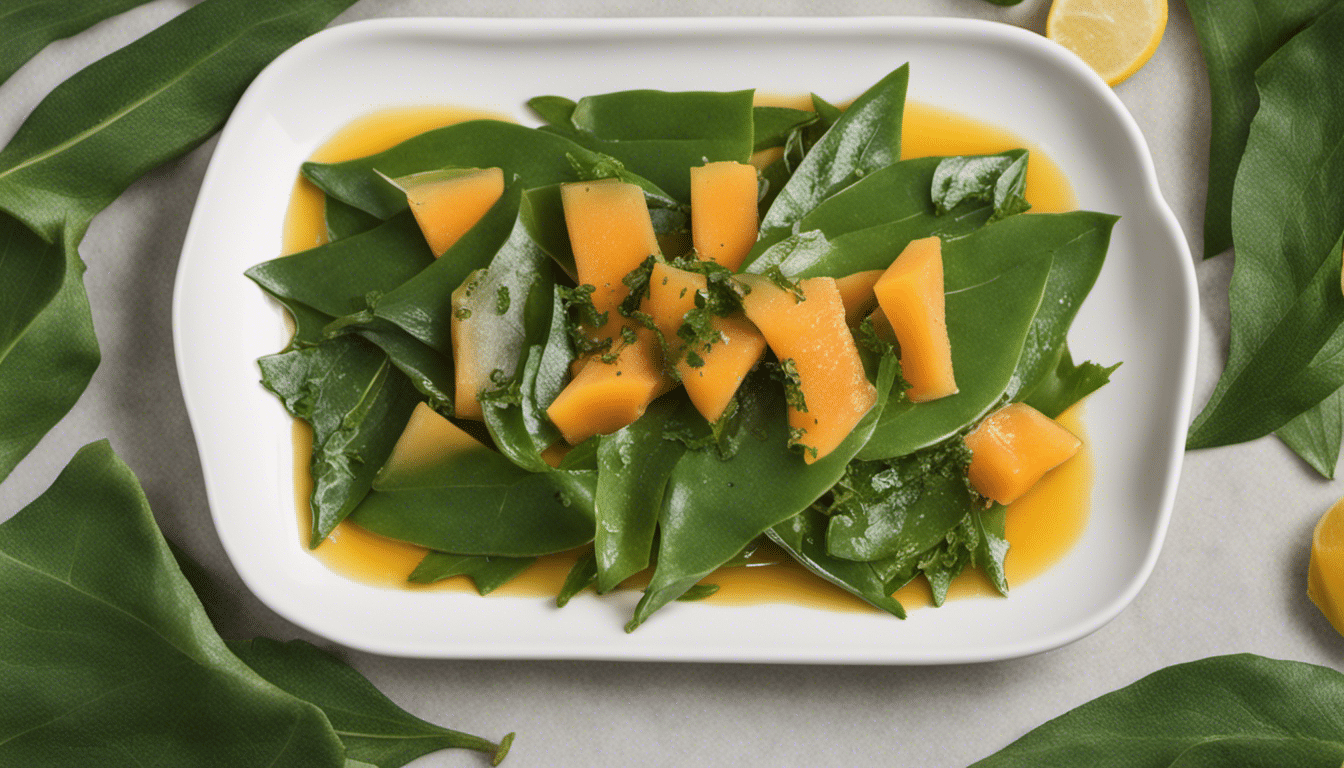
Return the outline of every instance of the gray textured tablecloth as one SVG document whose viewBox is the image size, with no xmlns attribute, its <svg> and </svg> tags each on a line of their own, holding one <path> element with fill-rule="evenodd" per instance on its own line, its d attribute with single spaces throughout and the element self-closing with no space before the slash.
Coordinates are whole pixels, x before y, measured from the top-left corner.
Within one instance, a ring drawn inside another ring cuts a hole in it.
<svg viewBox="0 0 1344 768">
<path fill-rule="evenodd" d="M 1024 659 L 971 666 L 892 667 L 404 660 L 335 649 L 399 704 L 426 719 L 493 738 L 515 729 L 519 735 L 507 766 L 744 765 L 937 767 L 967 765 L 1068 709 L 1171 663 L 1240 651 L 1341 666 L 1344 643 L 1304 595 L 1309 536 L 1317 517 L 1342 493 L 1341 484 L 1322 481 L 1272 437 L 1252 444 L 1187 454 L 1171 527 L 1156 570 L 1133 604 L 1102 629 L 1064 648 Z M 0 519 L 7 518 L 47 487 L 79 446 L 104 436 L 139 475 L 163 530 L 202 563 L 219 583 L 207 605 L 225 637 L 309 637 L 262 606 L 238 581 L 211 524 L 193 438 L 181 400 L 171 343 L 170 308 L 175 269 L 193 203 L 212 150 L 213 142 L 145 177 L 95 220 L 82 250 L 104 363 L 78 405 L 0 488 Z M 1152 149 L 1163 193 L 1200 254 L 1210 95 L 1188 11 L 1173 2 L 1165 38 L 1151 62 L 1115 91 L 1137 120 Z M 1048 1 L 1032 0 L 1004 9 L 980 0 L 723 1 L 699 0 L 469 0 L 363 0 L 335 23 L 382 16 L 947 15 L 996 19 L 1043 33 Z M 183 0 L 158 0 L 47 49 L 0 88 L 0 141 L 5 141 L 44 94 L 69 75 L 191 5 Z M 1202 302 L 1196 408 L 1203 403 L 1221 369 L 1229 332 L 1227 297 L 1231 258 L 1197 264 Z M 441 753 L 418 760 L 416 766 L 484 765 L 474 753 Z"/>
</svg>

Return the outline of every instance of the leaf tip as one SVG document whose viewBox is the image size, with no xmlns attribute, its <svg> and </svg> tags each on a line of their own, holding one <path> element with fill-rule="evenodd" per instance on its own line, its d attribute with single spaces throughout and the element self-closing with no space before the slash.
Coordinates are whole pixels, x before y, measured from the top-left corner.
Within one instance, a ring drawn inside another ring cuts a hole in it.
<svg viewBox="0 0 1344 768">
<path fill-rule="evenodd" d="M 513 743 L 516 733 L 511 731 L 502 738 L 491 760 L 492 766 L 498 766 L 506 757 Z"/>
</svg>

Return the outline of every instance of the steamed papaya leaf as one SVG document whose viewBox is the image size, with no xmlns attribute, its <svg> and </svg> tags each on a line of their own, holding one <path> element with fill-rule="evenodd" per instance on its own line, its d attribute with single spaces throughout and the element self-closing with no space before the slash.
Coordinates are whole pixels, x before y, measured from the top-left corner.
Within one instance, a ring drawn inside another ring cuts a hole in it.
<svg viewBox="0 0 1344 768">
<path fill-rule="evenodd" d="M 744 271 L 759 272 L 777 265 L 788 275 L 800 277 L 845 275 L 869 269 L 885 269 L 910 240 L 936 235 L 948 240 L 970 232 L 997 218 L 1003 218 L 1018 209 L 1010 203 L 1023 195 L 1024 179 L 986 173 L 978 178 L 979 186 L 974 186 L 971 179 L 961 179 L 960 196 L 948 211 L 939 214 L 932 191 L 940 173 L 954 176 L 950 168 L 981 160 L 1006 170 L 1017 155 L 1008 152 L 1001 155 L 941 158 L 933 157 L 905 160 L 875 171 L 823 201 L 799 222 L 800 233 L 768 246 L 759 244 Z M 815 230 L 828 239 L 824 246 L 802 247 Z M 1006 177 L 1012 182 L 1003 188 L 1003 199 L 996 202 L 996 189 Z M 939 199 L 947 203 L 952 199 L 945 193 Z"/>
<path fill-rule="evenodd" d="M 329 196 L 325 196 L 324 207 L 324 220 L 328 241 L 333 242 L 366 232 L 378 226 L 383 221 L 378 218 Z"/>
<path fill-rule="evenodd" d="M 809 465 L 790 447 L 784 395 L 767 373 L 750 376 L 738 393 L 743 437 L 735 454 L 725 461 L 716 450 L 687 450 L 672 470 L 659 518 L 660 536 L 657 566 L 626 630 L 633 631 L 655 611 L 674 600 L 769 529 L 804 510 L 836 483 L 853 457 L 870 436 L 887 402 L 880 398 L 837 449 Z M 899 366 L 888 355 L 881 363 L 876 384 L 878 392 L 889 392 Z"/>
<path fill-rule="evenodd" d="M 311 424 L 313 431 L 313 449 L 310 465 L 313 481 L 310 545 L 315 547 L 352 511 L 373 485 L 375 475 L 391 453 L 419 398 L 410 381 L 392 366 L 386 355 L 368 342 L 353 336 L 341 336 L 313 346 L 260 358 L 263 385 L 277 395 L 291 414 Z"/>
<path fill-rule="evenodd" d="M 1030 206 L 1025 199 L 1025 186 L 1028 158 L 1027 149 L 1015 149 L 998 155 L 951 157 L 939 163 L 932 181 L 932 196 L 936 211 L 940 215 L 946 214 L 964 202 L 979 201 L 992 205 L 991 222 L 1028 210 Z"/>
<path fill-rule="evenodd" d="M 368 231 L 304 251 L 270 260 L 249 268 L 244 274 L 270 294 L 284 301 L 295 301 L 333 317 L 339 317 L 367 310 L 370 298 L 388 293 L 417 275 L 436 262 L 412 214 L 406 212 Z"/>
<path fill-rule="evenodd" d="M 820 118 L 816 112 L 781 107 L 763 106 L 755 106 L 752 111 L 753 123 L 753 151 L 784 146 L 792 134 L 817 122 Z"/>
<path fill-rule="evenodd" d="M 84 265 L 71 247 L 62 256 L 63 276 L 57 292 L 33 319 L 0 360 L 0 480 L 4 479 L 41 439 L 75 404 L 95 372 L 101 359 L 83 280 Z M 23 242 L 29 248 L 36 243 L 21 235 L 10 246 Z"/>
<path fill-rule="evenodd" d="M 452 125 L 423 133 L 381 153 L 358 159 L 332 164 L 309 162 L 302 165 L 302 173 L 328 195 L 384 220 L 407 208 L 406 195 L 379 175 L 395 178 L 419 172 L 450 167 L 500 167 L 508 177 L 516 175 L 525 189 L 579 180 L 601 168 L 612 168 L 611 158 L 583 147 L 562 135 L 495 120 L 477 120 Z M 663 192 L 650 182 L 623 171 L 616 174 L 642 186 L 650 196 L 671 201 Z"/>
<path fill-rule="evenodd" d="M 0 705 L 0 763 L 7 765 L 125 765 L 131 753 L 142 762 L 163 765 L 275 765 L 341 768 L 344 750 L 322 711 L 268 683 L 235 657 L 217 636 L 158 530 L 138 482 L 104 441 L 81 449 L 47 492 L 0 527 L 0 644 L 7 662 L 0 666 L 0 684 L 8 694 Z"/>
<path fill-rule="evenodd" d="M 578 557 L 567 575 L 556 597 L 556 608 L 563 608 L 575 596 L 596 582 L 598 575 L 598 568 L 595 554 L 591 550 Z"/>
<path fill-rule="evenodd" d="M 507 184 L 501 197 L 472 228 L 430 265 L 400 285 L 379 297 L 373 309 L 373 317 L 393 323 L 441 354 L 448 356 L 453 355 L 451 332 L 452 310 L 452 294 L 473 271 L 487 267 L 501 249 L 511 242 L 521 243 L 519 215 L 521 188 L 517 181 Z"/>
<path fill-rule="evenodd" d="M 690 184 L 687 169 L 711 161 L 748 162 L 753 146 L 753 92 L 749 90 L 730 92 L 671 92 L 652 90 L 632 90 L 582 97 L 569 116 L 573 132 L 565 134 L 582 146 L 617 159 L 628 169 L 658 186 L 674 199 L 687 203 L 690 199 Z"/>
<path fill-rule="evenodd" d="M 355 330 L 356 335 L 373 344 L 385 353 L 393 366 L 404 375 L 434 410 L 447 416 L 454 415 L 455 376 L 452 359 L 437 352 L 398 328 L 384 323 L 374 323 Z"/>
<path fill-rule="evenodd" d="M 1119 367 L 1119 363 L 1107 367 L 1088 361 L 1075 365 L 1066 344 L 1060 346 L 1058 364 L 1028 393 L 1021 400 L 1052 419 L 1056 418 L 1070 407 L 1109 382 L 1110 376 Z"/>
<path fill-rule="evenodd" d="M 375 533 L 410 542 L 439 551 L 470 555 L 530 557 L 576 548 L 593 540 L 593 501 L 594 471 L 532 472 L 518 466 L 499 453 L 479 445 L 441 457 L 438 461 L 413 471 L 388 471 L 380 475 L 350 519 Z"/>
<path fill-rule="evenodd" d="M 1275 53 L 1255 74 L 1261 103 L 1250 129 L 1233 197 L 1233 229 L 1237 252 L 1230 289 L 1231 339 L 1228 362 L 1207 404 L 1192 424 L 1186 448 L 1212 447 L 1258 438 L 1281 427 L 1338 390 L 1344 381 L 1344 298 L 1339 291 L 1341 236 L 1344 231 L 1344 186 L 1334 181 L 1344 175 L 1344 60 L 1338 41 L 1344 37 L 1344 5 L 1337 4 Z"/>
<path fill-rule="evenodd" d="M 1323 477 L 1334 479 L 1344 433 L 1344 389 L 1341 389 L 1299 415 L 1275 432 L 1278 437 Z"/>
<path fill-rule="evenodd" d="M 901 125 L 908 79 L 908 65 L 903 65 L 880 80 L 861 95 L 840 115 L 816 144 L 811 147 L 780 190 L 761 222 L 761 240 L 773 242 L 791 234 L 793 225 L 830 195 L 864 175 L 897 162 L 900 156 Z"/>
<path fill-rule="evenodd" d="M 883 578 L 870 563 L 852 561 L 834 557 L 827 552 L 826 541 L 827 518 L 814 508 L 810 507 L 800 513 L 768 529 L 767 535 L 799 562 L 815 574 L 898 618 L 906 618 L 903 606 L 891 596 Z"/>
<path fill-rule="evenodd" d="M 535 558 L 527 557 L 520 558 L 476 555 L 458 555 L 431 551 L 417 566 L 408 577 L 408 582 L 428 584 L 458 576 L 466 576 L 471 579 L 479 594 L 483 596 L 488 594 L 524 572 L 535 562 Z"/>
<path fill-rule="evenodd" d="M 1211 125 L 1208 186 L 1204 224 L 1205 258 L 1217 255 L 1233 246 L 1233 212 L 1234 186 L 1252 122 L 1260 102 L 1254 76 L 1258 68 L 1294 35 L 1338 1 L 1330 0 L 1188 0 L 1187 5 L 1193 20 L 1208 72 L 1211 98 Z"/>
<path fill-rule="evenodd" d="M 0 83 L 4 82 L 27 61 L 53 41 L 72 36 L 106 19 L 147 2 L 147 0 L 37 0 L 5 11 L 0 17 L 0 40 L 5 40 L 7 44 L 0 49 Z"/>
<path fill-rule="evenodd" d="M 47 95 L 0 153 L 0 209 L 7 211 L 49 242 L 79 243 L 91 219 L 144 172 L 195 147 L 222 126 L 237 99 L 259 71 L 280 52 L 323 27 L 355 0 L 309 0 L 280 4 L 259 0 L 209 0 L 198 4 L 138 40 L 78 72 Z"/>
<path fill-rule="evenodd" d="M 995 754 L 975 763 L 971 768 L 1023 768 L 1046 765 L 1088 765 L 1097 768 L 1163 768 L 1181 766 L 1279 766 L 1338 765 L 1344 758 L 1344 674 L 1328 667 L 1245 654 L 1213 657 L 1167 667 L 1047 722 Z"/>
<path fill-rule="evenodd" d="M 1004 562 L 1009 546 L 1004 538 L 1005 508 L 997 505 L 987 510 L 973 505 L 937 546 L 921 555 L 918 561 L 918 571 L 924 575 L 930 587 L 934 606 L 940 606 L 944 603 L 951 584 L 968 566 L 977 566 L 983 571 L 1000 593 L 1006 595 L 1008 591 L 1004 569 Z"/>
<path fill-rule="evenodd" d="M 973 504 L 973 497 L 966 481 L 966 468 L 970 461 L 969 451 L 959 434 L 943 443 L 890 461 L 852 461 L 832 491 L 832 498 L 826 509 L 828 520 L 825 538 L 826 554 L 851 561 L 871 561 L 897 557 L 908 562 L 937 544 L 963 519 Z"/>
<path fill-rule="evenodd" d="M 630 576 L 649 565 L 658 517 L 671 473 L 686 449 L 685 445 L 677 441 L 665 439 L 664 432 L 669 421 L 695 412 L 684 398 L 665 397 L 655 401 L 641 418 L 614 433 L 601 437 L 598 448 L 598 477 L 595 496 L 596 532 L 594 543 L 599 594 L 608 592 Z"/>
<path fill-rule="evenodd" d="M 530 98 L 526 104 L 544 121 L 549 125 L 565 129 L 573 128 L 571 117 L 577 105 L 574 101 L 568 98 L 554 95 L 545 95 Z"/>
<path fill-rule="evenodd" d="M 867 444 L 859 451 L 859 458 L 867 460 L 898 457 L 940 442 L 974 422 L 1003 400 L 1017 364 L 1031 324 L 1038 310 L 1054 259 L 1049 251 L 1040 252 L 1032 262 L 1001 264 L 988 259 L 962 258 L 975 252 L 955 247 L 971 239 L 950 242 L 944 252 L 947 326 L 958 390 L 957 394 L 923 403 L 912 403 L 899 392 L 893 393 Z"/>
</svg>

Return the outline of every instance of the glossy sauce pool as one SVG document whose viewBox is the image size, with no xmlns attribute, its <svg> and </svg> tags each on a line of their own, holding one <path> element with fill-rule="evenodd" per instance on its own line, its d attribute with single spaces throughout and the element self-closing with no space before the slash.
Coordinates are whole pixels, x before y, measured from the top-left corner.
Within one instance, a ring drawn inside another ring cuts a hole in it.
<svg viewBox="0 0 1344 768">
<path fill-rule="evenodd" d="M 1085 443 L 1074 458 L 1049 473 L 1030 492 L 1010 506 L 1006 518 L 1006 537 L 1011 546 L 1004 567 L 1011 588 L 1042 572 L 1064 555 L 1081 534 L 1087 520 L 1092 479 L 1092 463 L 1079 404 L 1058 419 Z M 1031 152 L 1025 191 L 1034 212 L 1064 212 L 1076 207 L 1071 187 L 1059 168 L 1034 145 L 1000 129 L 957 114 L 918 103 L 907 103 L 902 130 L 902 159 L 935 155 L 989 154 L 1026 146 Z M 785 602 L 835 610 L 877 611 L 872 606 L 813 575 L 772 545 L 763 545 L 755 558 L 760 565 L 722 569 L 704 580 L 721 587 L 708 601 L 723 604 Z M 405 589 L 474 591 L 469 579 L 460 576 L 430 585 L 409 584 L 405 579 L 427 552 L 424 548 L 374 535 L 348 522 L 342 524 L 312 553 L 332 570 L 364 583 Z M 313 161 L 336 162 L 376 153 L 427 130 L 471 119 L 508 117 L 450 107 L 415 107 L 381 110 L 346 125 L 312 155 Z M 326 243 L 323 194 L 301 177 L 296 183 L 285 221 L 283 253 L 293 253 Z M 554 597 L 579 552 L 542 557 L 528 571 L 491 594 Z M 294 421 L 295 500 L 299 515 L 296 537 L 301 547 L 306 540 L 309 522 L 311 431 L 305 422 Z M 969 568 L 951 587 L 948 598 L 997 594 L 981 572 Z M 917 579 L 894 595 L 907 609 L 930 604 L 927 582 Z M 811 103 L 804 98 L 759 96 L 756 103 L 807 108 Z M 641 586 L 636 576 L 629 585 Z"/>
</svg>

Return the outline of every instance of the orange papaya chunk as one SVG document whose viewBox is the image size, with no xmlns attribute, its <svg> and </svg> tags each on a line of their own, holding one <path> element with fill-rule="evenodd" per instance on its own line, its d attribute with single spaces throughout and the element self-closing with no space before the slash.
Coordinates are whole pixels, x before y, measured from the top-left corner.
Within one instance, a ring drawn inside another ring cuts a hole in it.
<svg viewBox="0 0 1344 768">
<path fill-rule="evenodd" d="M 953 373 L 951 352 L 946 323 L 941 242 L 937 236 L 911 241 L 873 287 L 885 317 L 889 320 L 899 344 L 902 375 L 910 385 L 906 395 L 913 402 L 924 402 L 955 394 L 958 390 Z"/>
<path fill-rule="evenodd" d="M 779 287 L 768 278 L 758 275 L 738 275 L 738 279 L 752 290 L 742 299 L 747 318 L 757 326 L 781 363 L 791 363 L 797 374 L 797 384 L 803 403 L 791 402 L 788 411 L 789 424 L 795 433 L 795 443 L 805 447 L 804 457 L 808 464 L 824 457 L 839 446 L 877 401 L 876 388 L 867 380 L 857 348 L 845 319 L 845 310 L 833 278 L 822 277 L 806 279 L 797 283 L 803 298 L 799 301 L 792 292 Z"/>
<path fill-rule="evenodd" d="M 441 256 L 464 234 L 481 219 L 500 198 L 504 189 L 504 177 L 501 168 L 480 169 L 449 169 L 415 174 L 391 180 L 406 193 L 408 203 L 435 257 Z"/>
<path fill-rule="evenodd" d="M 746 376 L 761 358 L 766 346 L 765 338 L 757 327 L 742 314 L 713 318 L 712 325 L 722 338 L 708 349 L 698 351 L 704 365 L 694 366 L 684 358 L 676 366 L 689 398 L 706 421 L 714 422 L 721 418 Z"/>
<path fill-rule="evenodd" d="M 703 364 L 695 367 L 681 353 L 683 344 L 677 334 L 687 313 L 694 309 L 696 292 L 707 289 L 705 276 L 657 263 L 650 276 L 649 293 L 641 308 L 653 318 L 655 326 L 679 358 L 675 366 L 691 400 L 701 414 L 710 422 L 718 420 L 739 388 L 746 375 L 761 357 L 766 345 L 764 337 L 749 320 L 742 316 L 712 317 L 710 326 L 720 334 L 720 339 L 707 349 L 695 350 Z"/>
<path fill-rule="evenodd" d="M 478 399 L 479 393 L 491 384 L 489 377 L 492 370 L 482 364 L 482 352 L 489 350 L 494 341 L 485 333 L 476 332 L 480 324 L 472 322 L 470 316 L 469 297 L 486 270 L 480 269 L 470 274 L 451 295 L 452 312 L 450 318 L 451 341 L 454 361 L 455 390 L 454 395 L 454 415 L 461 419 L 483 420 L 483 411 Z"/>
<path fill-rule="evenodd" d="M 609 312 L 609 324 L 616 320 L 616 307 L 629 295 L 629 288 L 621 281 L 650 255 L 660 253 L 643 190 L 639 186 L 614 179 L 605 180 L 569 183 L 561 186 L 562 205 L 577 271 L 578 283 L 596 286 L 591 299 L 598 312 Z"/>
<path fill-rule="evenodd" d="M 484 449 L 482 444 L 432 409 L 422 401 L 415 407 L 407 424 L 387 460 L 379 471 L 378 482 L 383 484 L 398 485 L 409 482 L 413 478 L 444 464 L 450 458 L 463 451 Z"/>
<path fill-rule="evenodd" d="M 661 350 L 654 330 L 635 328 L 636 341 L 615 351 L 615 361 L 603 362 L 603 356 L 593 356 L 547 408 L 548 416 L 568 443 L 575 445 L 596 434 L 610 434 L 637 420 L 653 400 L 665 391 L 667 378 L 663 372 Z"/>
<path fill-rule="evenodd" d="M 733 271 L 737 270 L 756 242 L 758 231 L 758 189 L 757 172 L 754 166 L 733 161 L 721 161 L 690 168 L 691 216 L 693 245 L 701 259 L 713 261 Z"/>
<path fill-rule="evenodd" d="M 1074 455 L 1081 446 L 1079 439 L 1055 421 L 1025 403 L 1013 403 L 989 415 L 964 439 L 973 454 L 968 473 L 973 487 L 982 495 L 1002 504 L 1009 504 L 1025 493 L 1045 474 Z"/>
<path fill-rule="evenodd" d="M 874 286 L 883 274 L 885 270 L 868 270 L 837 278 L 835 282 L 845 308 L 847 326 L 855 327 L 859 325 L 864 317 L 874 310 L 878 303 L 874 291 Z"/>
</svg>

